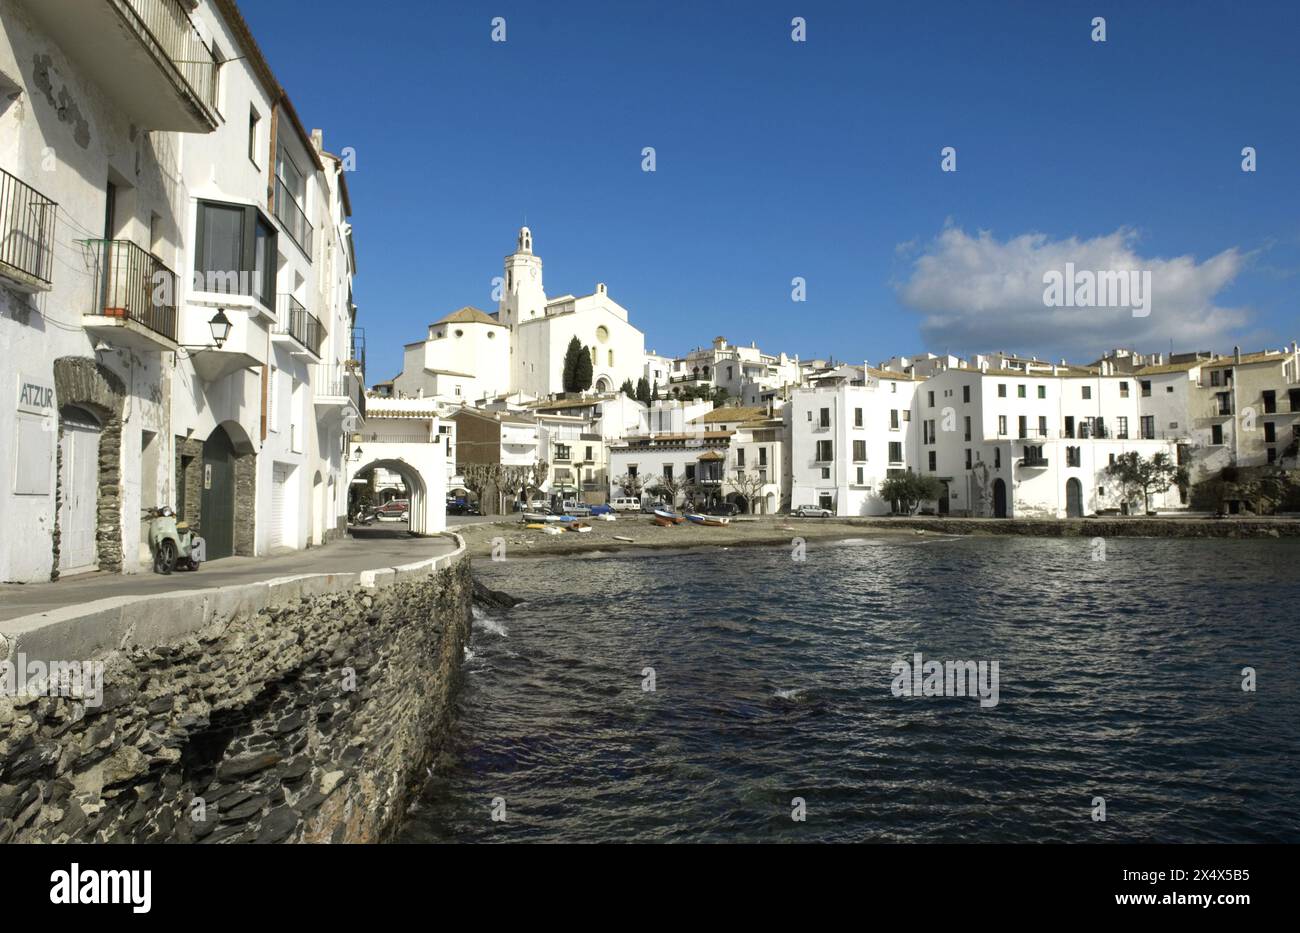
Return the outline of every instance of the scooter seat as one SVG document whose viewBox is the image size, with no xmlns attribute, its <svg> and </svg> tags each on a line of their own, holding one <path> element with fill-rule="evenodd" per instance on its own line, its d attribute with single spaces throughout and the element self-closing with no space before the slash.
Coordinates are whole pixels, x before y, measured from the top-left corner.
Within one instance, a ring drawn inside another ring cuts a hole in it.
<svg viewBox="0 0 1300 933">
<path fill-rule="evenodd" d="M 179 531 L 184 531 L 189 529 L 189 523 L 183 521 L 176 524 L 176 529 Z"/>
</svg>

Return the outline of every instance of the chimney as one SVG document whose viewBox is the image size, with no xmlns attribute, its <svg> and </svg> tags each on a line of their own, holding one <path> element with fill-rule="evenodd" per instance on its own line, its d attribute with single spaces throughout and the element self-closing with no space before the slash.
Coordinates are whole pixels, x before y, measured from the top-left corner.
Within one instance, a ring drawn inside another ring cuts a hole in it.
<svg viewBox="0 0 1300 933">
<path fill-rule="evenodd" d="M 1241 351 L 1239 346 L 1234 346 L 1234 350 L 1233 354 L 1234 358 L 1234 362 L 1237 364 L 1241 364 Z"/>
</svg>

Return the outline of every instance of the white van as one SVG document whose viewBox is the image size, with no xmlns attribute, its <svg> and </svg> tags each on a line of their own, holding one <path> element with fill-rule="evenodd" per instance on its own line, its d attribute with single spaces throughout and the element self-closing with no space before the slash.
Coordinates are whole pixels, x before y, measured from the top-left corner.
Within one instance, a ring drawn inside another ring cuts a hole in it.
<svg viewBox="0 0 1300 933">
<path fill-rule="evenodd" d="M 619 497 L 611 500 L 610 505 L 616 511 L 630 511 L 639 512 L 641 508 L 641 503 L 639 498 L 633 497 Z"/>
</svg>

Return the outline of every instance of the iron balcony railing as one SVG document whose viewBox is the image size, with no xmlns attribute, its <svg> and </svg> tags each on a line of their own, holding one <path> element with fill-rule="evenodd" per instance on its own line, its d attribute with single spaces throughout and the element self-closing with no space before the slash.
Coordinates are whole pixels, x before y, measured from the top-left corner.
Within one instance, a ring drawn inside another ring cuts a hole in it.
<svg viewBox="0 0 1300 933">
<path fill-rule="evenodd" d="M 328 364 L 316 364 L 315 390 L 317 398 L 345 398 L 350 400 L 363 416 L 365 411 L 363 382 L 360 374 L 344 366 Z"/>
<path fill-rule="evenodd" d="M 25 276 L 31 277 L 47 285 L 51 284 L 53 235 L 57 209 L 56 203 L 0 168 L 0 273 L 7 268 Z"/>
<path fill-rule="evenodd" d="M 128 240 L 84 240 L 92 253 L 94 263 L 95 299 L 90 314 L 133 321 L 174 342 L 177 338 L 177 276 L 157 258 L 141 247 Z"/>
<path fill-rule="evenodd" d="M 217 112 L 218 64 L 212 50 L 205 44 L 179 0 L 121 0 L 121 5 L 130 10 L 195 95 L 213 115 Z"/>
<path fill-rule="evenodd" d="M 321 349 L 324 333 L 323 328 L 318 318 L 308 312 L 303 305 L 291 295 L 281 295 L 282 300 L 276 332 L 291 337 L 318 358 L 321 354 Z"/>
<path fill-rule="evenodd" d="M 313 229 L 304 211 L 294 198 L 282 180 L 277 178 L 277 190 L 275 202 L 275 213 L 295 243 L 310 257 L 312 253 L 312 243 Z"/>
</svg>

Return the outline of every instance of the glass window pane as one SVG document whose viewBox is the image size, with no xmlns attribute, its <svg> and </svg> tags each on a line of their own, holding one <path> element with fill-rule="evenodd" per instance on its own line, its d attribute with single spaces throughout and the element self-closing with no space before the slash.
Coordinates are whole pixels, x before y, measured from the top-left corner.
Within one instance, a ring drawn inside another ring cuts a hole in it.
<svg viewBox="0 0 1300 933">
<path fill-rule="evenodd" d="M 198 258 L 198 270 L 204 274 L 204 290 L 226 293 L 240 293 L 239 273 L 241 266 L 243 208 L 207 204 L 200 204 L 200 221 L 203 237 L 202 253 Z"/>
</svg>

